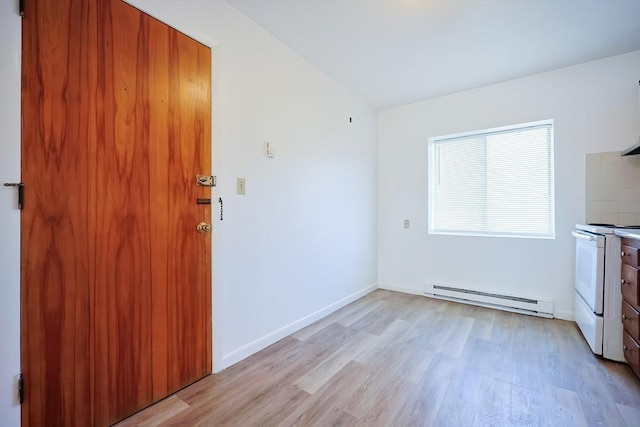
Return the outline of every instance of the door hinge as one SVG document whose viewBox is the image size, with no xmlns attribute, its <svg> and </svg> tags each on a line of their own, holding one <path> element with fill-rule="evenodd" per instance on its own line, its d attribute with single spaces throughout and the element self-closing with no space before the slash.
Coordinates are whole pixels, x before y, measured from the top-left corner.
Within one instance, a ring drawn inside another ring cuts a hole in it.
<svg viewBox="0 0 640 427">
<path fill-rule="evenodd" d="M 209 176 L 197 175 L 196 178 L 196 185 L 201 186 L 216 187 L 217 183 L 217 177 L 215 176 Z"/>
<path fill-rule="evenodd" d="M 22 373 L 18 375 L 17 380 L 17 388 L 18 398 L 19 404 L 23 404 L 24 400 L 24 382 L 23 375 Z"/>
<path fill-rule="evenodd" d="M 25 6 L 25 0 L 19 0 L 19 15 L 23 18 L 24 18 L 25 11 L 24 13 Z"/>
<path fill-rule="evenodd" d="M 24 204 L 24 185 L 21 181 L 20 183 L 4 183 L 5 188 L 6 187 L 17 187 L 18 191 L 18 208 L 19 210 L 23 210 Z"/>
</svg>

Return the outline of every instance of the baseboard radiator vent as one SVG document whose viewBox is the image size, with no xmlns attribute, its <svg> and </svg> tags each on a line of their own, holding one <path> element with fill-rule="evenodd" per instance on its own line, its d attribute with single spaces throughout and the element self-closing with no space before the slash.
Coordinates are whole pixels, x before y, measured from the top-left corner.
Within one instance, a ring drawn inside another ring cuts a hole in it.
<svg viewBox="0 0 640 427">
<path fill-rule="evenodd" d="M 553 318 L 553 301 L 548 301 L 528 298 L 480 291 L 460 288 L 436 285 L 427 285 L 424 292 L 425 296 L 492 308 L 497 309 L 548 318 Z"/>
</svg>

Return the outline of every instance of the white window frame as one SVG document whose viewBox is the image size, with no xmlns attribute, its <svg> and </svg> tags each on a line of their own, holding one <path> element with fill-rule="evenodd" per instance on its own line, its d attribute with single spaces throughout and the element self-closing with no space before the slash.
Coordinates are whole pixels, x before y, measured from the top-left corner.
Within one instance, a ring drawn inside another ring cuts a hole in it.
<svg viewBox="0 0 640 427">
<path fill-rule="evenodd" d="M 444 235 L 467 236 L 511 238 L 542 239 L 555 239 L 555 174 L 554 143 L 554 119 L 512 125 L 492 128 L 468 132 L 432 137 L 428 137 L 428 157 L 427 161 L 428 169 L 428 235 Z M 445 140 L 473 136 L 479 136 L 494 133 L 499 133 L 531 127 L 543 126 L 544 125 L 551 125 L 550 140 L 550 197 L 551 233 L 548 235 L 538 234 L 540 235 L 517 233 L 497 233 L 465 231 L 451 231 L 435 230 L 434 227 L 435 210 L 434 203 L 436 177 L 435 176 L 435 143 Z"/>
</svg>

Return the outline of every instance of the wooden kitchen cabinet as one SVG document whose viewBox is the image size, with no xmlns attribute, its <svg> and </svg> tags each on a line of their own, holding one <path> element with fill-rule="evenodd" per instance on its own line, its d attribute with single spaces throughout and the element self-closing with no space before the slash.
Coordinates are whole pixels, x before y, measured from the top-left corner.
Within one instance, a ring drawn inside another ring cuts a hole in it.
<svg viewBox="0 0 640 427">
<path fill-rule="evenodd" d="M 624 357 L 636 375 L 640 378 L 640 328 L 638 323 L 640 320 L 640 296 L 639 292 L 640 288 L 639 284 L 640 280 L 640 266 L 638 260 L 638 251 L 640 248 L 640 240 L 626 238 L 622 238 L 622 250 L 621 254 L 622 262 L 621 277 L 622 309 L 622 319 L 624 331 L 623 343 Z"/>
<path fill-rule="evenodd" d="M 627 244 L 622 244 L 622 257 L 623 263 L 630 265 L 638 265 L 638 248 L 630 246 Z"/>
<path fill-rule="evenodd" d="M 622 264 L 621 279 L 621 290 L 624 301 L 625 300 L 632 306 L 638 308 L 640 303 L 638 292 L 639 275 L 640 271 L 637 266 L 633 266 L 625 263 Z"/>
</svg>

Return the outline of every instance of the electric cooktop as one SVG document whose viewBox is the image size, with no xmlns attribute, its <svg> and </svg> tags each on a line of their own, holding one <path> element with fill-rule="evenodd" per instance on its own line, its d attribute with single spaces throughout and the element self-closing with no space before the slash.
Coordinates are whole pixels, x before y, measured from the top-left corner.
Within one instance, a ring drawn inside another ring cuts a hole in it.
<svg viewBox="0 0 640 427">
<path fill-rule="evenodd" d="M 640 225 L 618 225 L 602 223 L 590 223 L 587 225 L 595 226 L 606 227 L 624 229 L 635 229 L 640 228 Z"/>
</svg>

